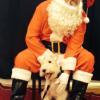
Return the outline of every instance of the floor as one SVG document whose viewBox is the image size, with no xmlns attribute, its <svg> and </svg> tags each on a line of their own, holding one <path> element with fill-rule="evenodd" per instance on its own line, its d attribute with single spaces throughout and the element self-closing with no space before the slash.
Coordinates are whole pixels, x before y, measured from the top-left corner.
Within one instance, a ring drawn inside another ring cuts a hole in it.
<svg viewBox="0 0 100 100">
<path fill-rule="evenodd" d="M 100 81 L 97 81 L 95 80 L 91 82 L 88 87 L 87 92 L 85 96 L 87 99 L 88 100 L 100 100 Z M 10 100 L 11 90 L 11 84 L 12 80 L 10 79 L 6 80 L 8 79 L 0 79 L 0 100 Z M 34 94 L 32 91 L 32 81 L 29 81 L 27 89 L 27 93 L 25 99 L 26 100 L 32 100 L 32 99 L 32 98 L 32 94 L 35 99 L 33 99 L 33 100 L 40 100 L 40 96 L 38 92 L 38 89 L 37 84 L 39 83 L 36 83 L 36 89 Z M 44 86 L 44 82 L 42 82 L 42 88 Z"/>
</svg>

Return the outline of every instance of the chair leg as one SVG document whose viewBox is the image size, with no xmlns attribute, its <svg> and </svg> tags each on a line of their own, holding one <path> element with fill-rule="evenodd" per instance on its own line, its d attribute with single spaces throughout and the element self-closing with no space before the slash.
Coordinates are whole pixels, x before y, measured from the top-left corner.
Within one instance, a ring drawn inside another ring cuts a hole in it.
<svg viewBox="0 0 100 100">
<path fill-rule="evenodd" d="M 33 72 L 32 77 L 32 100 L 36 100 L 36 91 L 37 93 L 36 88 L 36 80 L 38 83 L 38 93 L 39 95 L 37 96 L 41 97 L 41 76 L 40 78 L 39 73 L 35 73 L 35 75 Z"/>
<path fill-rule="evenodd" d="M 39 91 L 39 95 L 41 95 L 41 78 L 38 74 L 38 85 Z"/>
<path fill-rule="evenodd" d="M 32 100 L 35 100 L 36 96 L 35 97 L 36 93 L 36 79 L 35 74 L 32 74 Z"/>
</svg>

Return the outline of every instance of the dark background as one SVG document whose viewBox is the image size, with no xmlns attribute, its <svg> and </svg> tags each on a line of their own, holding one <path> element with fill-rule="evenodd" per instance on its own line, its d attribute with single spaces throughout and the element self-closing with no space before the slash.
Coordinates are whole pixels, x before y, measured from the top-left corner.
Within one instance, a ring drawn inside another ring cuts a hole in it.
<svg viewBox="0 0 100 100">
<path fill-rule="evenodd" d="M 14 58 L 18 52 L 19 52 L 25 48 L 26 48 L 25 42 L 24 39 L 26 34 L 27 28 L 27 27 L 32 16 L 36 6 L 41 2 L 44 0 L 0 0 L 0 77 L 5 78 L 10 78 L 11 72 L 11 70 L 13 66 Z M 90 51 L 95 55 L 96 62 L 95 63 L 95 68 L 94 75 L 93 79 L 100 80 L 100 63 L 99 59 L 100 55 L 100 15 L 99 11 L 100 7 L 100 0 L 95 0 L 95 2 L 94 6 L 89 9 L 89 15 L 88 15 L 90 18 L 90 22 L 87 27 L 87 30 L 85 38 L 84 47 Z"/>
</svg>

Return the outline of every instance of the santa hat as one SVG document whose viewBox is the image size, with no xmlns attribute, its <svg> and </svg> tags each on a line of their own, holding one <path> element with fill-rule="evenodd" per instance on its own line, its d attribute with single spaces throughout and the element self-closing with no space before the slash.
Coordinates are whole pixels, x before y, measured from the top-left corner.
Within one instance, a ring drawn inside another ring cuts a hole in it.
<svg viewBox="0 0 100 100">
<path fill-rule="evenodd" d="M 94 0 L 87 0 L 87 8 L 91 8 L 89 7 L 93 6 L 94 2 Z"/>
<path fill-rule="evenodd" d="M 89 23 L 89 18 L 87 17 L 88 13 L 88 9 L 92 6 L 93 6 L 94 2 L 94 0 L 83 0 L 83 8 L 86 13 L 86 15 L 84 19 L 85 24 L 86 23 Z"/>
</svg>

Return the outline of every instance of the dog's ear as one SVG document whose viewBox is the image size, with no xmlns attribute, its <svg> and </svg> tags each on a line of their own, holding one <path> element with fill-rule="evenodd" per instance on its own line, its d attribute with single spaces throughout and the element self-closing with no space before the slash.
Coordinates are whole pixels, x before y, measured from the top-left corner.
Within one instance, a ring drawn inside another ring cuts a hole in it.
<svg viewBox="0 0 100 100">
<path fill-rule="evenodd" d="M 62 70 L 62 66 L 60 66 L 60 70 L 62 74 L 64 71 Z"/>
</svg>

